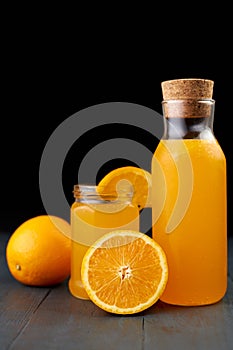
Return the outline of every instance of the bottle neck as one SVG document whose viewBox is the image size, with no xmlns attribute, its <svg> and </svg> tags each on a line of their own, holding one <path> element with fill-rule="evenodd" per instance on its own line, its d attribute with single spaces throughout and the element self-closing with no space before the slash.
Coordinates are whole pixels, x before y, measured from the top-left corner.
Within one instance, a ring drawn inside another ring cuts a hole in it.
<svg viewBox="0 0 233 350">
<path fill-rule="evenodd" d="M 213 134 L 214 108 L 214 100 L 169 100 L 167 101 L 163 101 L 164 129 L 163 139 L 213 139 L 214 135 Z"/>
</svg>

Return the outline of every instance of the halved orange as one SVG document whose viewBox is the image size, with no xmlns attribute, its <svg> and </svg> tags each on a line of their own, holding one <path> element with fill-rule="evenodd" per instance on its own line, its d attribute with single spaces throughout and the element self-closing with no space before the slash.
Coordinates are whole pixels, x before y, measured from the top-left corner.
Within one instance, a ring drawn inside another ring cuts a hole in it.
<svg viewBox="0 0 233 350">
<path fill-rule="evenodd" d="M 127 180 L 133 187 L 134 192 L 132 202 L 140 208 L 138 209 L 142 209 L 146 207 L 151 207 L 151 190 L 152 184 L 151 173 L 141 168 L 136 167 L 132 166 L 126 166 L 124 167 L 116 168 L 111 171 L 106 175 L 101 180 L 98 185 L 101 191 L 106 193 L 111 192 L 113 194 L 114 190 L 117 195 L 117 185 L 123 180 Z"/>
<path fill-rule="evenodd" d="M 137 231 L 123 230 L 117 230 L 106 234 L 96 241 L 87 251 L 83 259 L 81 270 L 81 276 L 84 287 L 90 299 L 99 307 L 108 312 L 118 314 L 132 314 L 140 312 L 150 307 L 159 299 L 163 292 L 167 283 L 168 275 L 168 268 L 166 256 L 162 248 L 156 241 L 145 234 Z"/>
</svg>

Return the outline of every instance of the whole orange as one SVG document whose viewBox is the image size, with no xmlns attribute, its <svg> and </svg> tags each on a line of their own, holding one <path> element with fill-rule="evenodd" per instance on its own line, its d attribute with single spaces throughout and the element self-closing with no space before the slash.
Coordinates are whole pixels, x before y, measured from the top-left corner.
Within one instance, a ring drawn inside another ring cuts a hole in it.
<svg viewBox="0 0 233 350">
<path fill-rule="evenodd" d="M 6 258 L 9 270 L 13 277 L 20 282 L 26 285 L 37 286 L 49 286 L 61 283 L 70 275 L 71 243 L 71 231 L 70 224 L 62 218 L 49 215 L 42 215 L 31 218 L 23 223 L 13 232 L 8 241 L 6 249 Z"/>
</svg>

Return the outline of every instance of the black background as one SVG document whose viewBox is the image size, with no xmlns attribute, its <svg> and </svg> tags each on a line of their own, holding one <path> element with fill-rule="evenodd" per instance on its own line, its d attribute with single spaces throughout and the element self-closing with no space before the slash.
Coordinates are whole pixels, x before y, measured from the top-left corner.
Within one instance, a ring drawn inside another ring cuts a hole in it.
<svg viewBox="0 0 233 350">
<path fill-rule="evenodd" d="M 42 15 L 35 18 L 33 14 L 15 22 L 17 11 L 14 17 L 10 16 L 8 26 L 12 30 L 6 37 L 3 44 L 2 85 L 1 135 L 0 230 L 13 232 L 18 225 L 31 217 L 45 213 L 39 190 L 39 166 L 42 153 L 48 139 L 58 125 L 73 114 L 87 107 L 106 102 L 128 102 L 143 105 L 162 114 L 161 103 L 162 98 L 161 85 L 162 80 L 181 78 L 202 78 L 214 80 L 214 98 L 216 102 L 214 126 L 214 132 L 227 158 L 228 184 L 228 233 L 232 235 L 232 140 L 233 136 L 231 124 L 233 115 L 232 108 L 232 56 L 227 40 L 228 30 L 223 28 L 215 34 L 213 30 L 216 23 L 213 18 L 209 23 L 203 23 L 192 32 L 193 22 L 175 20 L 167 37 L 164 32 L 165 18 L 156 28 L 154 19 L 148 18 L 147 24 L 143 26 L 141 22 L 142 16 L 130 26 L 126 16 L 124 21 L 110 18 L 102 27 L 99 22 L 91 27 L 91 19 L 86 15 L 86 20 L 80 25 L 80 14 L 70 19 L 68 28 L 62 21 L 62 14 L 55 22 L 51 22 L 52 11 L 48 17 Z M 119 126 L 119 128 L 101 130 L 101 141 L 116 137 L 126 137 L 130 134 L 151 150 L 155 149 L 157 140 L 132 129 Z M 75 166 L 92 146 L 100 141 L 100 130 L 93 130 L 91 137 L 83 137 L 79 144 L 80 148 L 75 155 Z M 72 156 L 66 162 L 64 181 L 68 200 L 72 202 L 72 191 L 73 179 Z M 126 165 L 122 160 L 116 160 L 101 169 L 99 177 L 114 167 Z M 185 28 L 188 32 L 188 40 L 183 37 Z"/>
</svg>

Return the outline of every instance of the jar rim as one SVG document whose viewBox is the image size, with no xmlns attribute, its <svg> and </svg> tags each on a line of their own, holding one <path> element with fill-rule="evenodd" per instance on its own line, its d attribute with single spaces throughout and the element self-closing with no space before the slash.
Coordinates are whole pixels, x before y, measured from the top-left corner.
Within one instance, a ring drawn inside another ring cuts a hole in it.
<svg viewBox="0 0 233 350">
<path fill-rule="evenodd" d="M 87 198 L 94 197 L 100 197 L 103 199 L 112 198 L 116 199 L 119 198 L 123 198 L 132 199 L 134 193 L 133 186 L 131 186 L 116 188 L 113 190 L 106 190 L 105 186 L 94 185 L 90 184 L 76 184 L 73 189 L 73 193 L 75 198 L 82 197 L 89 197 Z"/>
</svg>

